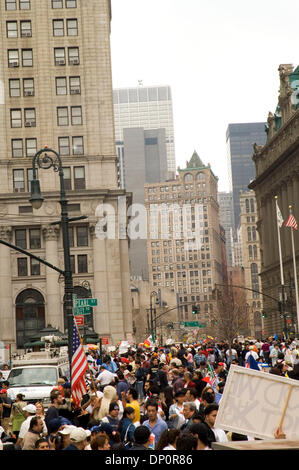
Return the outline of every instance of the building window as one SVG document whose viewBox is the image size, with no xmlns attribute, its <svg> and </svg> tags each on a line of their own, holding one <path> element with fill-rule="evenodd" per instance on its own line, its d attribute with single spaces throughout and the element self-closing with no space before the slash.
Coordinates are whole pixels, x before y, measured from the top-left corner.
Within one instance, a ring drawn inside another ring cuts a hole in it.
<svg viewBox="0 0 299 470">
<path fill-rule="evenodd" d="M 77 0 L 65 0 L 66 2 L 66 8 L 76 8 L 77 6 Z"/>
<path fill-rule="evenodd" d="M 36 127 L 36 117 L 35 108 L 27 108 L 25 109 L 24 110 L 24 121 L 25 127 Z"/>
<path fill-rule="evenodd" d="M 77 190 L 81 189 L 85 189 L 86 185 L 85 184 L 85 168 L 83 167 L 74 167 L 74 189 Z"/>
<path fill-rule="evenodd" d="M 31 21 L 21 21 L 20 24 L 21 37 L 30 37 L 32 36 Z"/>
<path fill-rule="evenodd" d="M 37 142 L 36 138 L 29 138 L 25 140 L 26 144 L 26 156 L 29 157 L 33 157 L 37 151 Z"/>
<path fill-rule="evenodd" d="M 6 25 L 7 27 L 7 37 L 10 38 L 17 38 L 18 36 L 18 28 L 17 21 L 7 21 Z"/>
<path fill-rule="evenodd" d="M 66 107 L 58 107 L 57 110 L 57 125 L 60 126 L 67 126 L 69 123 L 68 112 L 68 108 Z"/>
<path fill-rule="evenodd" d="M 66 95 L 67 93 L 67 84 L 66 77 L 56 77 L 56 95 Z"/>
<path fill-rule="evenodd" d="M 21 247 L 19 248 L 27 249 L 27 243 L 26 234 L 26 230 L 24 229 L 16 229 L 15 232 L 15 242 L 16 246 Z"/>
<path fill-rule="evenodd" d="M 77 36 L 78 34 L 78 24 L 77 19 L 67 19 L 67 35 L 70 36 Z"/>
<path fill-rule="evenodd" d="M 32 67 L 33 65 L 33 54 L 32 49 L 22 49 L 22 63 L 23 67 Z"/>
<path fill-rule="evenodd" d="M 30 272 L 31 276 L 39 276 L 40 274 L 40 262 L 37 260 L 33 258 L 30 258 Z"/>
<path fill-rule="evenodd" d="M 58 37 L 64 36 L 64 20 L 62 19 L 56 19 L 54 20 L 53 21 L 53 36 Z"/>
<path fill-rule="evenodd" d="M 72 125 L 82 125 L 82 107 L 80 106 L 72 106 L 71 109 L 71 121 Z"/>
<path fill-rule="evenodd" d="M 20 10 L 30 10 L 30 0 L 19 0 L 19 6 Z"/>
<path fill-rule="evenodd" d="M 14 192 L 24 192 L 25 190 L 24 171 L 23 169 L 17 169 L 13 170 L 13 188 Z"/>
<path fill-rule="evenodd" d="M 80 94 L 81 92 L 81 90 L 80 77 L 78 76 L 74 77 L 70 77 L 69 80 L 70 94 Z"/>
<path fill-rule="evenodd" d="M 82 136 L 77 136 L 72 138 L 72 147 L 73 155 L 84 155 L 84 151 L 83 138 Z"/>
<path fill-rule="evenodd" d="M 77 259 L 78 263 L 78 273 L 86 273 L 88 272 L 88 268 L 87 255 L 78 255 Z"/>
<path fill-rule="evenodd" d="M 16 332 L 17 348 L 24 348 L 24 344 L 33 336 L 39 333 L 45 326 L 45 304 L 43 296 L 37 291 L 33 289 L 26 289 L 17 296 L 16 303 Z"/>
<path fill-rule="evenodd" d="M 65 65 L 66 63 L 65 52 L 65 48 L 55 48 L 54 51 L 54 57 L 55 65 L 61 66 L 59 65 Z"/>
<path fill-rule="evenodd" d="M 19 51 L 17 50 L 12 49 L 8 50 L 8 66 L 9 68 L 18 67 L 19 65 Z"/>
<path fill-rule="evenodd" d="M 66 156 L 70 155 L 70 150 L 69 137 L 60 137 L 59 136 L 58 141 L 59 152 L 61 156 Z"/>
<path fill-rule="evenodd" d="M 86 226 L 79 226 L 76 228 L 77 242 L 77 246 L 80 247 L 84 246 L 88 246 L 88 227 Z"/>
<path fill-rule="evenodd" d="M 76 256 L 72 255 L 70 257 L 70 265 L 71 271 L 74 275 L 75 271 L 75 257 Z"/>
<path fill-rule="evenodd" d="M 25 78 L 27 79 L 23 79 L 23 89 L 24 97 L 27 97 L 34 96 L 35 92 L 34 91 L 34 79 L 32 78 Z"/>
<path fill-rule="evenodd" d="M 31 169 L 27 169 L 27 182 L 28 192 L 31 192 L 31 182 L 33 179 L 33 170 Z"/>
<path fill-rule="evenodd" d="M 70 190 L 72 189 L 71 180 L 71 168 L 69 167 L 64 167 L 63 170 L 63 175 L 65 190 Z"/>
<path fill-rule="evenodd" d="M 63 8 L 63 0 L 52 0 L 52 8 L 54 9 L 58 9 Z"/>
<path fill-rule="evenodd" d="M 5 7 L 7 11 L 9 11 L 16 10 L 17 8 L 16 0 L 5 0 Z"/>
<path fill-rule="evenodd" d="M 29 229 L 29 245 L 30 249 L 40 249 L 41 247 L 41 233 L 40 229 Z"/>
<path fill-rule="evenodd" d="M 21 109 L 11 109 L 10 113 L 11 127 L 12 128 L 21 128 L 22 126 L 22 113 Z"/>
<path fill-rule="evenodd" d="M 19 277 L 23 276 L 27 276 L 28 275 L 27 262 L 27 258 L 17 258 L 17 263 L 18 275 Z"/>
<path fill-rule="evenodd" d="M 68 50 L 68 57 L 69 65 L 79 65 L 80 61 L 79 60 L 79 48 L 77 47 L 69 47 Z"/>
<path fill-rule="evenodd" d="M 23 143 L 22 139 L 12 139 L 12 157 L 17 158 L 23 157 Z"/>
</svg>

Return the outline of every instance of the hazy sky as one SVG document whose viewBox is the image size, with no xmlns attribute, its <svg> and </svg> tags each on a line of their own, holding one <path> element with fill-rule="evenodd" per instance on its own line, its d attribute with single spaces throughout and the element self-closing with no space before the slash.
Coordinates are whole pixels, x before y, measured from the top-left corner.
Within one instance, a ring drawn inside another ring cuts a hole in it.
<svg viewBox="0 0 299 470">
<path fill-rule="evenodd" d="M 277 104 L 279 85 L 278 65 L 284 63 L 299 65 L 299 34 L 298 30 L 299 0 L 197 0 L 112 0 L 112 31 L 111 36 L 113 88 L 138 86 L 138 80 L 143 80 L 144 86 L 170 85 L 172 90 L 175 134 L 176 160 L 177 166 L 183 167 L 195 148 L 205 164 L 210 163 L 213 171 L 219 178 L 219 190 L 229 190 L 226 151 L 226 130 L 229 123 L 244 122 L 265 122 L 269 111 L 274 111 Z"/>
</svg>

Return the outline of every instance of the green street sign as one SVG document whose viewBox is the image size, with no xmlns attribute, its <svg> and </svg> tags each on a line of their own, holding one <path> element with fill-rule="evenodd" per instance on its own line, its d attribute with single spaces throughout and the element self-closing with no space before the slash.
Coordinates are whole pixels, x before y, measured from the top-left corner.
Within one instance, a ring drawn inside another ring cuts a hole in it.
<svg viewBox="0 0 299 470">
<path fill-rule="evenodd" d="M 99 305 L 96 298 L 88 298 L 78 299 L 79 298 L 75 299 L 75 307 L 85 307 L 89 306 L 91 307 Z"/>
<path fill-rule="evenodd" d="M 74 314 L 75 316 L 80 315 L 84 315 L 91 314 L 92 312 L 92 308 L 89 306 L 85 306 L 87 307 L 75 307 L 74 310 Z"/>
<path fill-rule="evenodd" d="M 184 323 L 184 327 L 195 327 L 204 328 L 206 327 L 206 323 L 200 323 L 197 321 L 187 321 L 185 322 Z"/>
</svg>

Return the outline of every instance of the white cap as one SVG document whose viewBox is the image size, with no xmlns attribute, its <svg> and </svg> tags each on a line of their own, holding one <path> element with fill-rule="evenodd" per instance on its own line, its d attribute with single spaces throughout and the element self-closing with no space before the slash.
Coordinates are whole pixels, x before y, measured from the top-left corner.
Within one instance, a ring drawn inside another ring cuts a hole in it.
<svg viewBox="0 0 299 470">
<path fill-rule="evenodd" d="M 71 434 L 71 431 L 74 429 L 76 429 L 76 426 L 72 425 L 65 425 L 64 428 L 58 431 L 60 434 L 67 435 Z"/>
<path fill-rule="evenodd" d="M 70 440 L 73 442 L 78 442 L 76 443 L 83 442 L 88 437 L 87 434 L 86 430 L 81 427 L 75 427 L 75 429 L 72 429 L 70 435 Z"/>
<path fill-rule="evenodd" d="M 25 411 L 29 412 L 31 414 L 35 414 L 36 412 L 36 406 L 33 404 L 29 404 L 27 405 L 22 409 Z"/>
</svg>

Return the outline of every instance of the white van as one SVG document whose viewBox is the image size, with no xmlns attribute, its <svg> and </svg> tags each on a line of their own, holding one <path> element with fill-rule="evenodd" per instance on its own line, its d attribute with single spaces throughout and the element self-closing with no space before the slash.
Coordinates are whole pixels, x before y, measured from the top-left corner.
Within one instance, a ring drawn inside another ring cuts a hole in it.
<svg viewBox="0 0 299 470">
<path fill-rule="evenodd" d="M 25 401 L 32 403 L 39 401 L 43 402 L 44 406 L 47 408 L 50 402 L 50 392 L 57 384 L 60 377 L 66 376 L 69 380 L 70 376 L 69 365 L 69 359 L 67 355 L 56 356 L 50 351 L 37 352 L 29 353 L 19 359 L 13 360 L 11 370 L 7 380 L 9 381 L 9 394 L 14 400 L 17 394 L 23 393 Z"/>
</svg>

